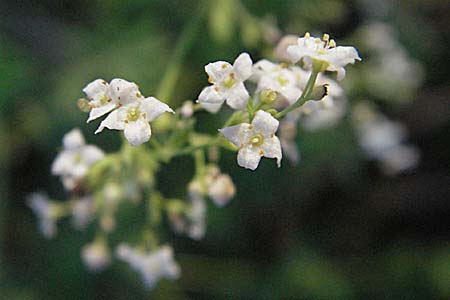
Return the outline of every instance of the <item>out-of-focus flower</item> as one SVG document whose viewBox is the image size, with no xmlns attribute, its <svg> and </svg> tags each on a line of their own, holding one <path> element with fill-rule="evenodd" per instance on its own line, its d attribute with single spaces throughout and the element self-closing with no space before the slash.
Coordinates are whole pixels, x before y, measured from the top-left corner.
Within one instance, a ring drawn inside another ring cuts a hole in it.
<svg viewBox="0 0 450 300">
<path fill-rule="evenodd" d="M 78 199 L 73 202 L 71 207 L 72 213 L 72 223 L 75 229 L 81 230 L 85 228 L 93 218 L 95 212 L 95 208 L 94 201 L 92 196 L 85 196 L 85 197 Z"/>
<path fill-rule="evenodd" d="M 345 76 L 345 71 L 344 67 L 349 63 L 353 63 L 357 60 L 361 60 L 356 49 L 350 46 L 337 46 L 333 39 L 330 40 L 328 34 L 324 34 L 322 39 L 311 37 L 309 33 L 306 33 L 304 37 L 298 38 L 297 45 L 288 46 L 287 51 L 293 64 L 303 59 L 304 66 L 311 69 L 314 60 L 322 63 L 323 71 L 337 71 L 337 80 L 342 80 Z"/>
<path fill-rule="evenodd" d="M 57 156 L 52 165 L 52 174 L 61 176 L 64 187 L 68 190 L 74 189 L 77 185 L 87 174 L 90 166 L 104 157 L 104 151 L 93 145 L 86 145 L 80 129 L 73 129 L 63 137 L 63 149 Z"/>
<path fill-rule="evenodd" d="M 237 157 L 238 165 L 248 169 L 255 170 L 258 166 L 261 157 L 275 158 L 278 166 L 280 166 L 282 157 L 280 141 L 275 134 L 278 128 L 279 122 L 267 112 L 259 110 L 256 114 L 251 124 L 246 123 L 224 128 L 219 130 L 224 136 L 234 144 L 240 148 Z"/>
<path fill-rule="evenodd" d="M 204 191 L 202 186 L 199 181 L 194 180 L 188 184 L 188 197 L 189 205 L 186 212 L 187 221 L 187 225 L 185 227 L 185 232 L 190 238 L 198 240 L 203 238 L 205 234 L 206 228 L 206 214 L 207 206 L 204 197 Z"/>
<path fill-rule="evenodd" d="M 234 196 L 236 192 L 236 189 L 231 178 L 228 174 L 220 174 L 215 178 L 209 186 L 208 195 L 213 201 L 217 206 L 222 207 L 228 203 Z"/>
<path fill-rule="evenodd" d="M 274 56 L 278 59 L 282 61 L 290 61 L 290 57 L 286 49 L 290 46 L 295 45 L 297 44 L 298 36 L 294 35 L 285 35 L 279 40 L 277 45 L 274 51 Z"/>
<path fill-rule="evenodd" d="M 302 91 L 297 84 L 297 75 L 285 64 L 276 64 L 264 59 L 254 64 L 253 71 L 254 69 L 251 79 L 257 83 L 256 93 L 260 92 L 266 89 L 269 89 L 279 93 L 281 95 L 290 103 L 294 103 L 301 95 Z"/>
<path fill-rule="evenodd" d="M 105 242 L 101 239 L 97 240 L 84 246 L 81 252 L 82 259 L 89 271 L 94 272 L 103 270 L 110 264 L 111 258 L 109 249 Z"/>
<path fill-rule="evenodd" d="M 116 130 L 124 130 L 124 134 L 130 145 L 137 146 L 148 141 L 151 135 L 151 129 L 149 123 L 165 112 L 173 112 L 173 110 L 166 104 L 153 97 L 149 97 L 141 100 L 138 99 L 122 106 L 109 114 L 106 119 L 102 121 L 95 133 L 99 133 L 105 128 Z M 133 98 L 132 92 L 125 92 L 126 89 L 132 89 L 127 87 L 120 90 L 120 92 L 117 97 L 123 100 Z"/>
<path fill-rule="evenodd" d="M 29 195 L 27 201 L 27 205 L 31 208 L 38 218 L 39 228 L 44 237 L 48 238 L 52 238 L 56 234 L 57 230 L 56 223 L 59 217 L 61 212 L 60 208 L 57 203 L 54 202 L 49 199 L 48 196 L 41 193 L 34 193 Z"/>
<path fill-rule="evenodd" d="M 245 107 L 249 99 L 249 95 L 244 83 L 252 74 L 252 61 L 248 53 L 243 53 L 238 56 L 233 65 L 224 61 L 219 61 L 211 63 L 205 66 L 205 70 L 209 77 L 208 80 L 212 85 L 203 89 L 198 98 L 198 102 L 208 110 L 212 112 L 217 112 L 224 100 L 232 109 L 241 109 Z"/>
<path fill-rule="evenodd" d="M 118 258 L 129 264 L 130 268 L 139 273 L 147 289 L 152 289 L 161 278 L 164 278 L 173 280 L 178 278 L 180 274 L 180 268 L 173 257 L 173 250 L 170 246 L 166 245 L 160 247 L 156 250 L 149 253 L 146 253 L 136 248 L 133 248 L 126 244 L 121 244 L 117 247 L 116 251 Z"/>
<path fill-rule="evenodd" d="M 185 101 L 181 107 L 180 112 L 183 118 L 188 118 L 192 117 L 193 113 L 194 113 L 193 102 L 188 100 L 189 101 Z"/>
<path fill-rule="evenodd" d="M 407 135 L 405 127 L 400 123 L 391 121 L 367 103 L 362 102 L 355 107 L 352 113 L 353 118 L 357 132 L 359 143 L 364 152 L 368 158 L 379 161 L 384 171 L 389 174 L 394 174 L 408 170 L 416 166 L 420 158 L 420 154 L 416 147 L 404 143 Z"/>
</svg>

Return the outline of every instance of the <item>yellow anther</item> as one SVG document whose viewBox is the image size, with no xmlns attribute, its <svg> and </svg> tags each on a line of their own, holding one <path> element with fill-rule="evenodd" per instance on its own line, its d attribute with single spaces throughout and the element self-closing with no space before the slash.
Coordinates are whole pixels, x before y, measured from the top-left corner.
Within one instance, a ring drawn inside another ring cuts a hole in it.
<svg viewBox="0 0 450 300">
<path fill-rule="evenodd" d="M 315 41 L 315 43 L 319 44 L 320 43 L 323 41 L 319 38 L 316 38 Z"/>
<path fill-rule="evenodd" d="M 280 64 L 280 66 L 282 69 L 287 68 L 288 65 L 287 64 L 283 62 L 283 63 Z"/>
<path fill-rule="evenodd" d="M 208 78 L 208 82 L 212 84 L 213 82 L 214 84 L 214 81 L 212 77 L 210 75 Z"/>
<path fill-rule="evenodd" d="M 328 42 L 329 38 L 329 35 L 327 34 L 323 34 L 323 38 L 321 39 L 325 42 Z"/>
<path fill-rule="evenodd" d="M 226 69 L 228 66 L 229 65 L 225 63 L 224 64 L 223 63 L 221 67 L 223 68 L 221 69 Z"/>
<path fill-rule="evenodd" d="M 331 40 L 330 40 L 329 44 L 329 48 L 335 48 L 336 47 L 336 43 L 333 39 Z"/>
<path fill-rule="evenodd" d="M 304 36 L 304 38 L 310 38 L 310 33 L 308 32 L 306 32 Z"/>
<path fill-rule="evenodd" d="M 135 108 L 129 108 L 127 112 L 127 120 L 133 122 L 138 120 L 140 115 L 140 113 L 139 109 Z"/>
</svg>

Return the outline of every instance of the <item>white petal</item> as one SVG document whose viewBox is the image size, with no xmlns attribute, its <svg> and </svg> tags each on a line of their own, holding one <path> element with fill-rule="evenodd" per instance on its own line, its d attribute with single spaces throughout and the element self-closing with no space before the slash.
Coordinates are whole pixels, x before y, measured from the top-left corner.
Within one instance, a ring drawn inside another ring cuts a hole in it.
<svg viewBox="0 0 450 300">
<path fill-rule="evenodd" d="M 220 129 L 219 130 L 226 138 L 234 144 L 239 147 L 241 144 L 245 144 L 247 141 L 252 132 L 249 128 L 251 124 L 245 123 L 241 123 L 241 124 Z"/>
<path fill-rule="evenodd" d="M 130 145 L 134 146 L 138 146 L 146 142 L 150 139 L 151 133 L 151 131 L 149 123 L 142 119 L 138 119 L 137 121 L 125 124 L 124 133 L 126 138 L 130 144 Z"/>
<path fill-rule="evenodd" d="M 287 101 L 291 104 L 295 103 L 299 98 L 301 96 L 302 92 L 299 88 L 294 86 L 290 86 L 280 92 L 282 96 L 286 98 Z"/>
<path fill-rule="evenodd" d="M 143 98 L 140 92 L 138 87 L 135 83 L 127 81 L 123 79 L 113 79 L 110 84 L 111 97 L 115 103 L 120 103 L 126 105 L 134 102 Z"/>
<path fill-rule="evenodd" d="M 122 107 L 112 112 L 107 116 L 105 120 L 102 121 L 99 127 L 95 132 L 95 134 L 96 134 L 102 131 L 105 127 L 109 129 L 118 130 L 124 130 L 125 126 L 124 119 L 125 121 L 126 112 L 126 108 Z"/>
<path fill-rule="evenodd" d="M 218 62 L 209 63 L 209 64 L 205 66 L 205 70 L 208 75 L 212 78 L 213 82 L 222 82 L 225 77 L 228 76 L 232 69 L 232 65 L 227 62 L 223 61 L 216 61 Z"/>
<path fill-rule="evenodd" d="M 93 99 L 95 95 L 100 93 L 105 94 L 107 93 L 109 86 L 107 82 L 102 79 L 96 79 L 83 88 L 83 91 L 89 99 Z"/>
<path fill-rule="evenodd" d="M 270 158 L 276 158 L 277 164 L 279 168 L 281 164 L 282 155 L 281 146 L 278 137 L 274 136 L 269 138 L 265 138 L 264 142 L 261 148 L 264 152 L 264 156 Z"/>
<path fill-rule="evenodd" d="M 200 103 L 201 106 L 207 111 L 214 114 L 218 112 L 222 106 L 223 103 Z"/>
<path fill-rule="evenodd" d="M 240 166 L 248 169 L 255 170 L 258 166 L 261 156 L 259 152 L 259 148 L 255 147 L 244 147 L 239 150 L 237 158 L 238 164 Z"/>
<path fill-rule="evenodd" d="M 216 86 L 209 86 L 205 88 L 204 88 L 200 94 L 197 101 L 199 103 L 208 103 L 221 104 L 224 102 L 225 98 L 223 93 L 219 92 L 216 90 Z"/>
<path fill-rule="evenodd" d="M 63 152 L 59 153 L 53 162 L 51 168 L 51 173 L 54 175 L 60 175 L 69 173 L 72 167 L 73 167 L 74 157 L 75 153 L 66 151 L 61 151 Z"/>
<path fill-rule="evenodd" d="M 91 165 L 97 161 L 103 158 L 105 154 L 104 153 L 101 149 L 96 146 L 92 145 L 87 145 L 82 149 L 81 156 L 83 160 L 83 162 L 87 164 L 87 165 Z"/>
<path fill-rule="evenodd" d="M 267 135 L 274 134 L 277 130 L 279 125 L 279 121 L 272 116 L 271 114 L 261 110 L 259 110 L 256 114 L 252 122 L 255 132 L 261 133 Z"/>
<path fill-rule="evenodd" d="M 291 45 L 287 47 L 287 52 L 290 59 L 293 63 L 296 63 L 301 59 L 302 55 L 301 51 L 299 47 L 300 46 L 295 45 Z"/>
<path fill-rule="evenodd" d="M 64 135 L 63 140 L 63 145 L 64 149 L 69 150 L 73 150 L 85 145 L 85 141 L 83 136 L 81 132 L 77 127 Z"/>
<path fill-rule="evenodd" d="M 247 90 L 242 82 L 238 82 L 233 85 L 233 87 L 228 90 L 226 94 L 226 101 L 227 103 L 231 108 L 239 110 L 245 108 L 247 104 L 249 97 L 248 91 Z"/>
<path fill-rule="evenodd" d="M 234 62 L 233 67 L 234 71 L 238 80 L 244 81 L 250 77 L 252 73 L 252 61 L 249 55 L 249 54 L 244 52 L 238 56 Z"/>
<path fill-rule="evenodd" d="M 148 97 L 141 101 L 140 105 L 140 109 L 144 112 L 146 113 L 147 120 L 150 122 L 154 120 L 159 117 L 159 116 L 165 112 L 169 112 L 174 113 L 174 111 L 166 104 L 153 97 Z"/>
<path fill-rule="evenodd" d="M 99 107 L 95 107 L 91 109 L 87 123 L 100 117 L 106 114 L 112 110 L 116 107 L 116 104 L 115 104 L 111 102 L 109 103 L 108 103 Z"/>
</svg>

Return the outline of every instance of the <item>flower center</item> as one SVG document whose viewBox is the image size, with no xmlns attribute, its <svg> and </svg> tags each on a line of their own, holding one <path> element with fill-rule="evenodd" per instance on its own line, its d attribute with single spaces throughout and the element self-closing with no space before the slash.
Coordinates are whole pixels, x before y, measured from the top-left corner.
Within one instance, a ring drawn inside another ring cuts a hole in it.
<svg viewBox="0 0 450 300">
<path fill-rule="evenodd" d="M 258 133 L 254 135 L 249 140 L 251 145 L 257 147 L 261 146 L 264 142 L 264 137 L 259 133 Z"/>
<path fill-rule="evenodd" d="M 105 95 L 103 95 L 99 100 L 100 105 L 104 105 L 108 103 L 109 102 L 109 98 Z"/>
<path fill-rule="evenodd" d="M 127 120 L 132 122 L 137 121 L 140 116 L 140 112 L 138 108 L 129 108 L 127 112 Z"/>
<path fill-rule="evenodd" d="M 282 86 L 284 86 L 288 84 L 289 82 L 289 80 L 281 76 L 278 76 L 277 79 L 278 83 Z"/>
<path fill-rule="evenodd" d="M 224 79 L 223 84 L 225 88 L 231 88 L 234 84 L 236 82 L 234 73 L 231 73 L 228 77 Z"/>
</svg>

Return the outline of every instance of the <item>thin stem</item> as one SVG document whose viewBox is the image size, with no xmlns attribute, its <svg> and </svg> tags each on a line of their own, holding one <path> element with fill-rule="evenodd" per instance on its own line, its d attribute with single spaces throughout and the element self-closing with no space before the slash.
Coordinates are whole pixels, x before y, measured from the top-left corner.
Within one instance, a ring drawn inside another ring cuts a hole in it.
<svg viewBox="0 0 450 300">
<path fill-rule="evenodd" d="M 194 41 L 200 30 L 204 14 L 206 4 L 205 1 L 201 1 L 198 6 L 197 11 L 186 26 L 179 39 L 176 45 L 176 47 L 167 67 L 159 86 L 157 94 L 157 98 L 169 103 L 176 84 L 182 64 L 187 54 L 192 47 Z"/>
<path fill-rule="evenodd" d="M 320 72 L 315 68 L 314 67 L 311 73 L 306 86 L 302 94 L 298 100 L 274 116 L 278 119 L 284 116 L 288 113 L 296 109 L 304 104 L 309 98 L 314 88 L 315 83 L 317 79 L 317 77 Z"/>
</svg>

